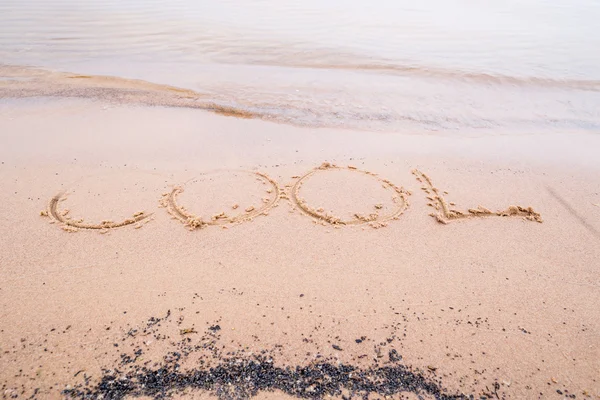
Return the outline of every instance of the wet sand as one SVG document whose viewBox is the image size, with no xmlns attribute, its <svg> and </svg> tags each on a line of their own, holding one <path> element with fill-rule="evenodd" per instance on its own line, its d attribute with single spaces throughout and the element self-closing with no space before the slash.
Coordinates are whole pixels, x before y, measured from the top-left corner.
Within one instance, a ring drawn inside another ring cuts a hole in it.
<svg viewBox="0 0 600 400">
<path fill-rule="evenodd" d="M 595 155 L 600 140 L 593 135 L 536 135 L 463 138 L 303 128 L 217 115 L 197 110 L 126 105 L 106 100 L 34 98 L 0 102 L 0 180 L 2 184 L 0 223 L 0 387 L 3 398 L 126 397 L 156 398 L 168 393 L 177 398 L 287 397 L 458 398 L 471 396 L 491 398 L 600 398 L 600 282 L 597 275 L 600 252 L 600 164 Z"/>
</svg>

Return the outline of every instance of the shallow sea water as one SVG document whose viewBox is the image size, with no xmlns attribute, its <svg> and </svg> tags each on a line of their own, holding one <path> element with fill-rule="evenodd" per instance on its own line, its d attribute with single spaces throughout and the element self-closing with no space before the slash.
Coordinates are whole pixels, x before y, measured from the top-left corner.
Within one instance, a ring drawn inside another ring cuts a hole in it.
<svg viewBox="0 0 600 400">
<path fill-rule="evenodd" d="M 266 115 L 277 121 L 309 126 L 333 126 L 358 129 L 478 135 L 554 131 L 600 132 L 600 2 L 593 0 L 509 0 L 505 1 L 429 0 L 420 2 L 396 0 L 306 0 L 301 2 L 224 0 L 220 1 L 166 0 L 143 1 L 5 0 L 0 3 L 0 65 L 31 66 L 83 74 L 119 76 L 192 89 L 218 103 Z"/>
</svg>

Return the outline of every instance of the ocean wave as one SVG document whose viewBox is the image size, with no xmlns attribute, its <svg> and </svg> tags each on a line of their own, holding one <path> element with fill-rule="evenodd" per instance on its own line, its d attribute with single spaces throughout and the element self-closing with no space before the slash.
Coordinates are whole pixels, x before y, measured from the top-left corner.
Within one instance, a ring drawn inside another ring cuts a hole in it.
<svg viewBox="0 0 600 400">
<path fill-rule="evenodd" d="M 595 91 L 600 91 L 600 80 L 580 79 L 563 79 L 539 77 L 515 76 L 500 74 L 456 69 L 395 63 L 396 62 L 357 62 L 349 61 L 341 63 L 332 62 L 324 63 L 317 61 L 302 61 L 298 62 L 279 60 L 272 62 L 267 60 L 253 62 L 257 65 L 282 66 L 294 68 L 304 68 L 338 70 L 365 72 L 373 72 L 382 74 L 397 75 L 401 76 L 449 80 L 468 83 L 522 86 L 528 86 Z"/>
<path fill-rule="evenodd" d="M 12 65 L 0 65 L 0 99 L 43 97 L 60 98 L 79 98 L 115 104 L 197 109 L 221 115 L 247 119 L 259 119 L 305 127 L 330 127 L 366 130 L 438 131 L 443 132 L 462 130 L 476 131 L 519 127 L 525 129 L 571 129 L 600 132 L 600 113 L 589 108 L 600 101 L 597 94 L 592 93 L 581 103 L 567 90 L 565 97 L 553 99 L 540 107 L 539 102 L 546 99 L 547 95 L 530 92 L 533 97 L 522 100 L 521 92 L 511 92 L 509 99 L 504 92 L 504 100 L 496 99 L 494 90 L 481 95 L 479 89 L 474 90 L 483 103 L 468 97 L 463 98 L 452 87 L 440 97 L 440 92 L 422 94 L 412 102 L 409 94 L 390 97 L 395 91 L 390 92 L 383 102 L 378 101 L 378 95 L 371 93 L 366 97 L 361 92 L 343 100 L 336 88 L 323 92 L 309 92 L 296 94 L 294 90 L 281 93 L 265 93 L 254 87 L 236 88 L 219 92 L 217 87 L 205 93 L 195 90 L 141 80 L 99 75 L 85 75 Z M 555 86 L 560 83 L 572 88 L 579 84 L 584 85 L 583 81 L 549 82 Z M 486 74 L 465 75 L 471 79 L 485 80 Z M 593 81 L 584 88 L 591 90 L 600 83 Z M 408 69 L 408 71 L 426 75 L 423 70 Z M 379 69 L 369 64 L 365 69 Z M 394 104 L 399 98 L 402 104 Z"/>
</svg>

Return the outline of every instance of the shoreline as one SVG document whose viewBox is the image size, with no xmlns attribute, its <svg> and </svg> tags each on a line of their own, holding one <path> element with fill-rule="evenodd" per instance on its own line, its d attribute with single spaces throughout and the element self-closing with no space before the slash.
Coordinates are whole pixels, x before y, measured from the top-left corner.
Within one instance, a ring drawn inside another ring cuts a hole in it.
<svg viewBox="0 0 600 400">
<path fill-rule="evenodd" d="M 464 137 L 492 136 L 502 133 L 521 135 L 533 132 L 556 134 L 564 132 L 599 134 L 600 128 L 595 110 L 589 108 L 597 96 L 597 88 L 574 85 L 558 80 L 548 87 L 538 86 L 535 79 L 521 82 L 501 79 L 476 83 L 466 79 L 447 82 L 426 74 L 419 80 L 401 76 L 391 82 L 373 72 L 363 71 L 365 82 L 373 82 L 370 86 L 358 85 L 352 71 L 347 78 L 357 85 L 356 92 L 349 91 L 345 97 L 338 98 L 339 93 L 328 81 L 345 68 L 330 72 L 326 67 L 318 70 L 326 75 L 319 78 L 327 89 L 315 90 L 314 83 L 303 82 L 310 74 L 287 83 L 277 81 L 248 83 L 246 74 L 234 74 L 233 81 L 217 85 L 210 81 L 197 81 L 198 77 L 189 72 L 176 74 L 176 78 L 154 73 L 137 73 L 130 71 L 122 77 L 118 70 L 92 70 L 87 73 L 74 73 L 28 66 L 0 65 L 0 99 L 15 100 L 47 98 L 53 101 L 93 101 L 116 106 L 163 107 L 205 111 L 219 115 L 273 122 L 304 128 L 383 132 L 412 132 L 417 134 Z M 220 72 L 209 70 L 204 75 L 209 76 Z M 215 68 L 229 69 L 232 65 L 223 65 Z M 497 103 L 488 101 L 494 98 L 502 99 Z M 396 97 L 406 90 L 406 96 Z M 399 86 L 392 90 L 390 83 Z"/>
<path fill-rule="evenodd" d="M 265 349 L 276 355 L 279 366 L 311 366 L 323 359 L 333 366 L 353 366 L 364 372 L 374 365 L 397 365 L 400 372 L 415 371 L 447 394 L 497 395 L 501 398 L 534 398 L 564 394 L 600 399 L 598 340 L 600 325 L 597 260 L 600 256 L 600 162 L 594 154 L 600 140 L 594 134 L 556 134 L 551 142 L 542 135 L 458 138 L 302 128 L 219 116 L 183 109 L 128 107 L 78 100 L 43 100 L 2 103 L 0 117 L 5 145 L 0 150 L 3 213 L 0 240 L 0 304 L 3 323 L 0 332 L 0 387 L 5 398 L 15 394 L 59 398 L 88 380 L 91 388 L 102 378 L 102 369 L 119 369 L 123 360 L 143 348 L 143 356 L 125 366 L 160 368 L 181 345 L 194 347 L 181 363 L 179 379 L 188 370 L 238 354 L 251 358 Z M 270 186 L 239 170 L 264 173 L 287 195 L 300 178 L 325 162 L 367 171 L 321 169 L 304 181 L 299 193 L 308 210 L 346 220 L 356 214 L 399 217 L 376 230 L 367 223 L 355 226 L 315 221 Z M 428 194 L 410 171 L 422 170 L 445 203 L 463 212 L 481 207 L 496 212 L 513 205 L 534 208 L 544 222 L 496 216 L 437 222 Z M 105 228 L 67 232 L 40 215 L 54 195 L 68 193 L 57 209 Z M 204 221 L 235 221 L 191 231 L 159 206 L 162 195 L 183 186 L 176 203 Z M 221 380 L 204 392 L 165 383 L 178 396 L 228 395 Z M 152 216 L 143 226 L 111 227 L 101 221 L 122 221 L 142 211 Z M 394 398 L 443 397 L 421 389 L 389 393 Z M 406 192 L 407 209 L 395 215 L 394 188 Z M 128 335 L 167 314 L 171 318 L 159 321 L 148 336 Z M 219 340 L 199 349 L 206 334 L 209 342 L 219 324 Z M 278 195 L 277 207 L 259 208 L 266 204 Z M 281 394 L 258 391 L 258 399 Z M 331 385 L 329 394 L 340 397 L 343 393 Z"/>
</svg>

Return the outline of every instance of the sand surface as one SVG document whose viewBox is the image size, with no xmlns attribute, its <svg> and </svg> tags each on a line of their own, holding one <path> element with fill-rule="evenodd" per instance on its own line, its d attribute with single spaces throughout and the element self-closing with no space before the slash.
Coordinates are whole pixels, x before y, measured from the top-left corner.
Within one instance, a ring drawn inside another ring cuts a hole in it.
<svg viewBox="0 0 600 400">
<path fill-rule="evenodd" d="M 350 365 L 368 374 L 379 368 L 402 366 L 405 376 L 433 384 L 439 391 L 407 386 L 388 393 L 371 393 L 369 398 L 439 398 L 458 394 L 500 398 L 600 398 L 600 183 L 599 138 L 582 134 L 503 136 L 460 138 L 302 128 L 222 116 L 196 110 L 118 105 L 97 101 L 36 98 L 0 101 L 0 386 L 2 398 L 62 398 L 64 389 L 93 392 L 102 376 L 121 376 L 144 365 L 150 370 L 191 371 L 222 364 L 229 354 L 242 363 L 262 353 L 274 366 Z M 287 385 L 250 388 L 243 382 L 220 381 L 201 391 L 184 382 L 175 388 L 174 398 L 244 397 L 251 394 L 263 399 L 355 395 L 348 385 L 329 390 L 324 377 L 295 392 Z M 117 393 L 154 397 L 158 394 L 139 385 Z M 496 215 L 510 206 L 520 206 L 512 216 Z"/>
</svg>

